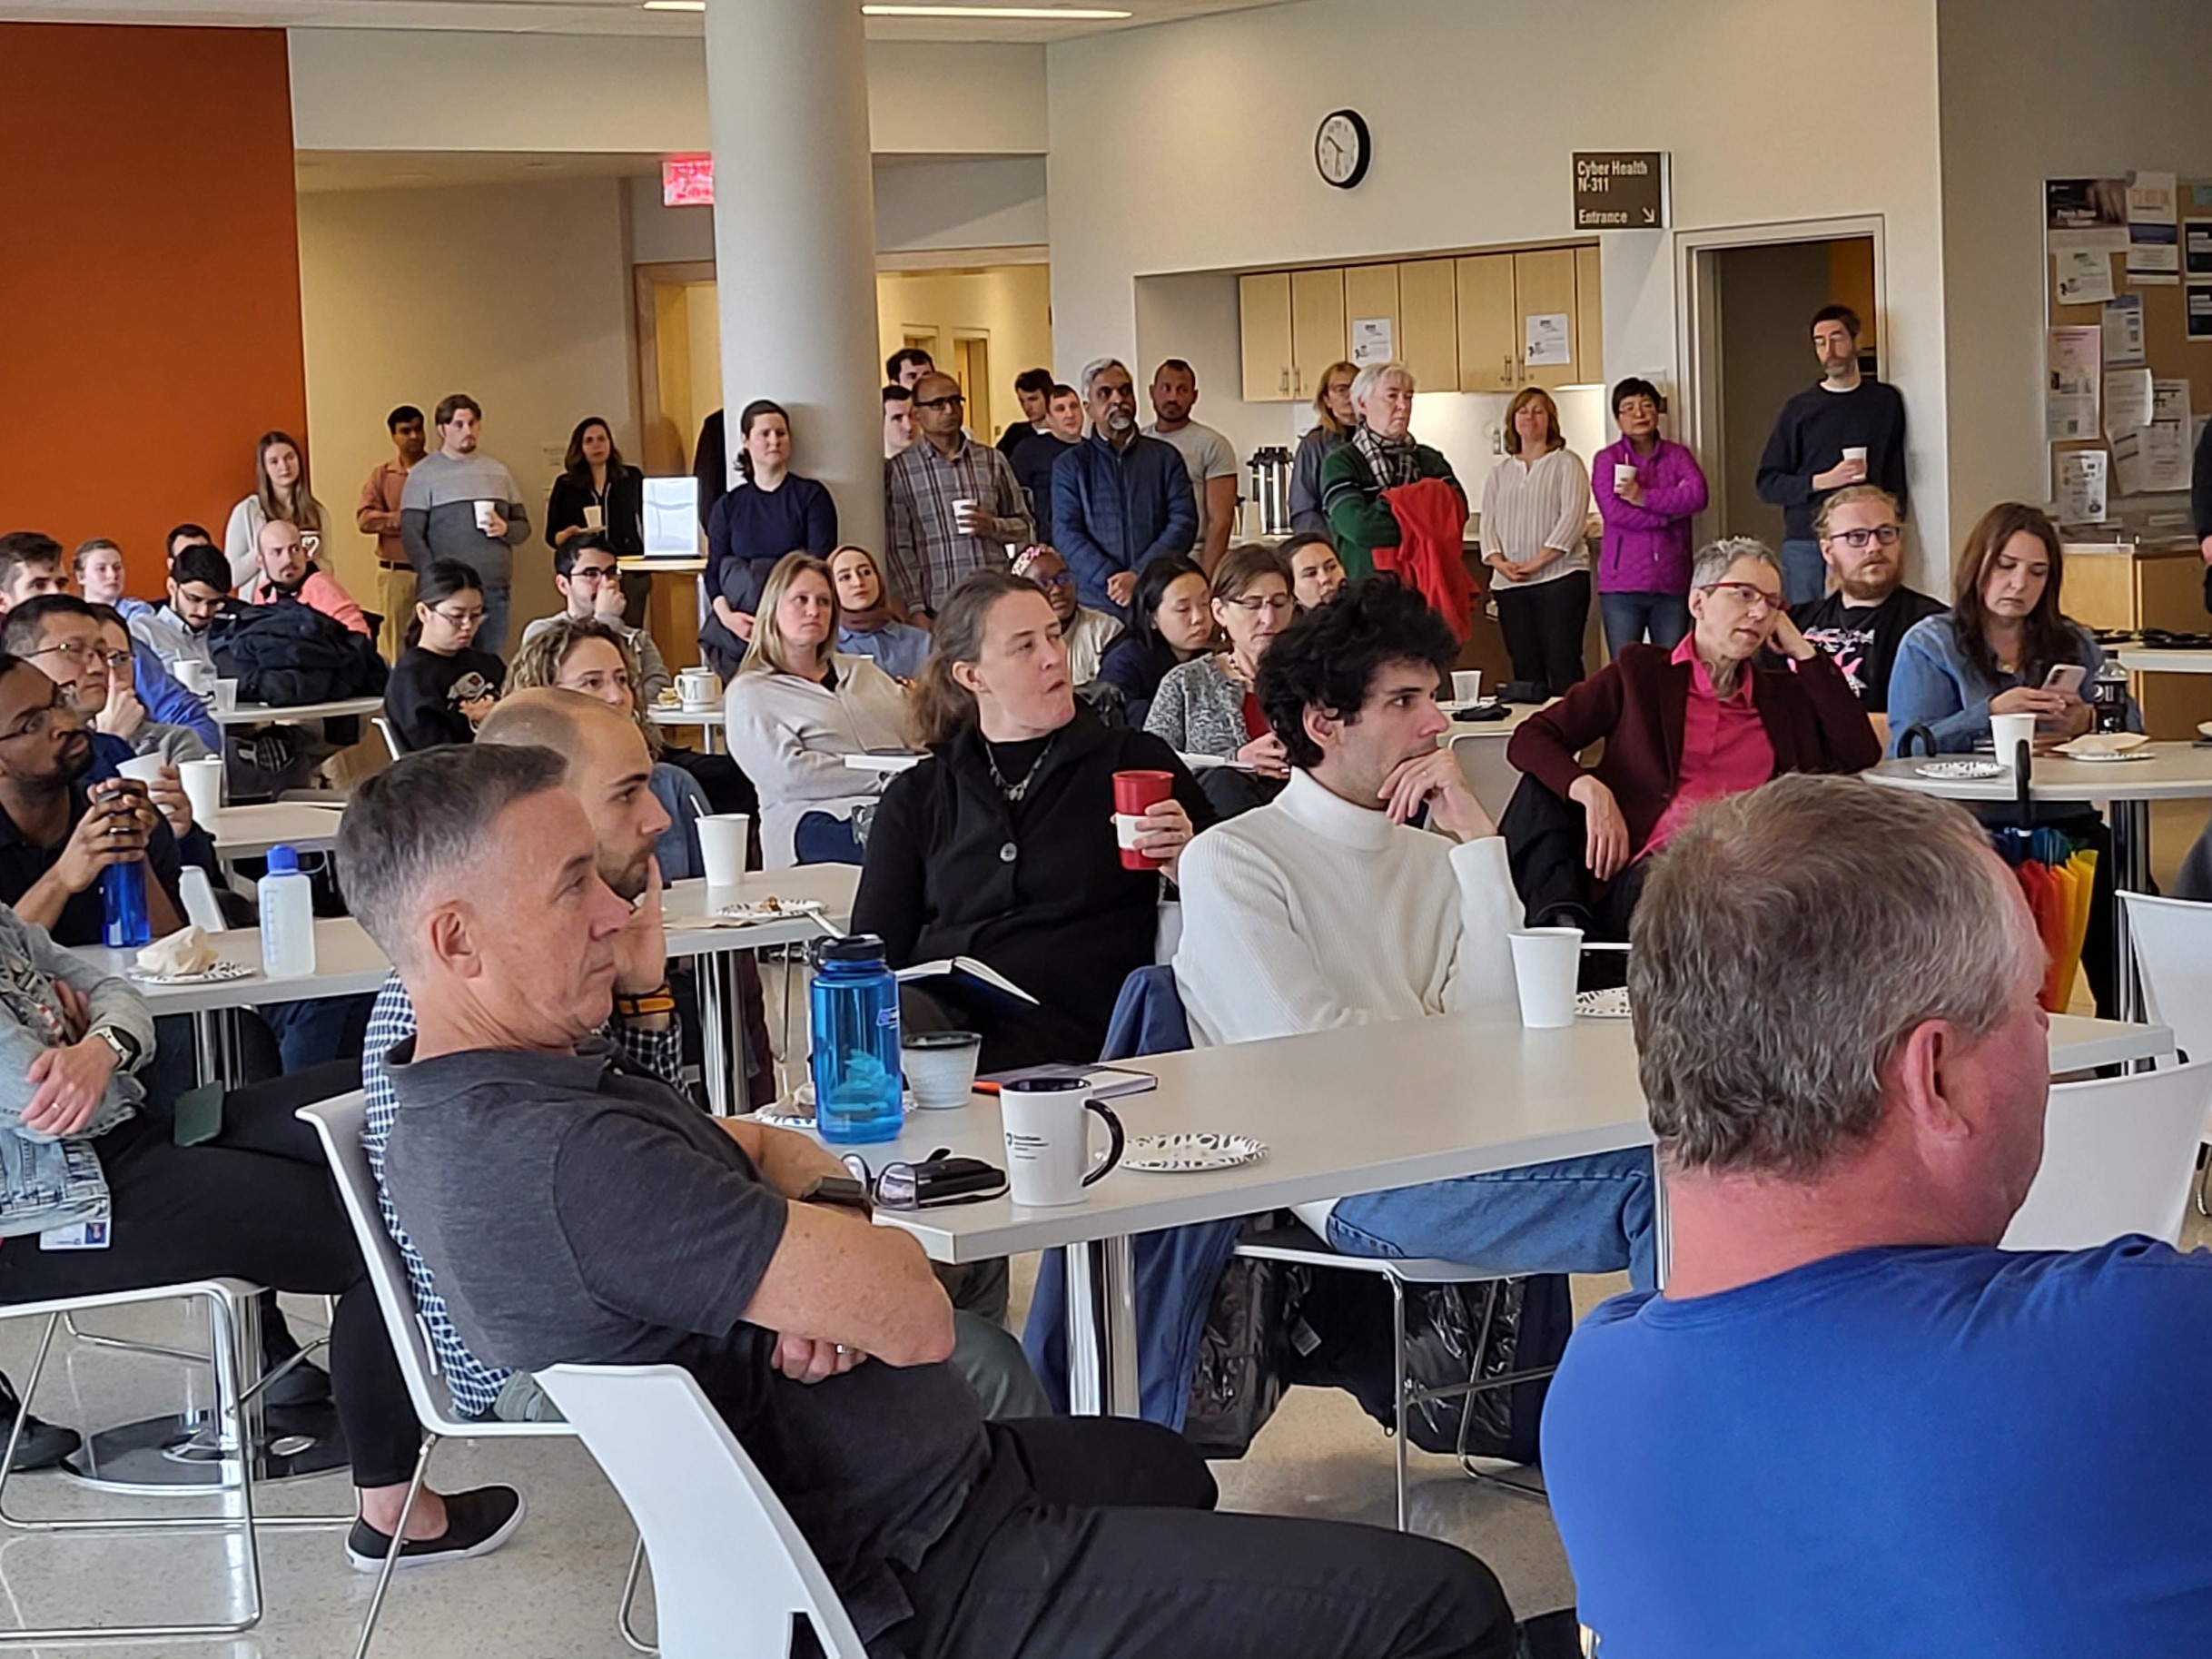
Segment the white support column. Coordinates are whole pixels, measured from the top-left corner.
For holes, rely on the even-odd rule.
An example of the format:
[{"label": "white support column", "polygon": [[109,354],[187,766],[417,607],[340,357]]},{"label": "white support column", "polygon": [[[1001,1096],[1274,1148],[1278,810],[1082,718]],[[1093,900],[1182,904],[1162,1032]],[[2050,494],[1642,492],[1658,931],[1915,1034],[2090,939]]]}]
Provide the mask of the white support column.
[{"label": "white support column", "polygon": [[716,163],[715,233],[727,443],[735,479],[739,411],[753,399],[772,399],[791,411],[795,470],[826,483],[836,499],[842,538],[883,550],[882,439],[872,167],[864,28],[858,0],[707,0],[706,42],[711,139]]}]

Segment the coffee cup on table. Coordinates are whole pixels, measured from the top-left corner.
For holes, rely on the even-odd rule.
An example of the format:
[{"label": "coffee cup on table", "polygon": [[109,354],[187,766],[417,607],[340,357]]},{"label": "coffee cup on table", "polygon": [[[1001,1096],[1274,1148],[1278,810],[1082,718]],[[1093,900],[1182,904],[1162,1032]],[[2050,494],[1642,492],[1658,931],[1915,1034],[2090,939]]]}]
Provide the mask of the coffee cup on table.
[{"label": "coffee cup on table", "polygon": [[1172,797],[1174,776],[1167,771],[1129,770],[1112,774],[1116,833],[1122,867],[1134,871],[1153,871],[1163,867],[1162,862],[1145,855],[1135,845],[1141,820],[1150,808]]},{"label": "coffee cup on table", "polygon": [[1458,670],[1452,673],[1453,698],[1457,703],[1466,706],[1480,703],[1482,674],[1479,670]]},{"label": "coffee cup on table", "polygon": [[1990,718],[1995,760],[2009,768],[2017,767],[2020,745],[2027,745],[2031,751],[2037,729],[2037,716],[2030,713],[1992,715]]},{"label": "coffee cup on table", "polygon": [[1524,1026],[1545,1029],[1569,1026],[1574,1020],[1583,935],[1578,928],[1547,927],[1514,931],[1509,936]]},{"label": "coffee cup on table", "polygon": [[968,1032],[917,1032],[904,1034],[902,1043],[902,1066],[905,1086],[913,1092],[917,1108],[941,1111],[966,1105],[971,1097],[980,1053],[980,1034]]},{"label": "coffee cup on table", "polygon": [[194,822],[203,827],[212,827],[221,811],[223,778],[223,760],[217,755],[181,762],[177,767],[183,790],[190,803]]},{"label": "coffee cup on table", "polygon": [[186,690],[196,696],[206,697],[212,690],[216,676],[212,664],[199,659],[180,657],[172,667],[173,676]]},{"label": "coffee cup on table", "polygon": [[[1083,1202],[1087,1189],[1119,1164],[1126,1143],[1121,1121],[1102,1101],[1086,1098],[1087,1082],[1080,1078],[1010,1079],[1002,1088],[1000,1101],[1010,1194],[1014,1203],[1033,1208],[1065,1207]],[[1090,1119],[1094,1114],[1107,1125],[1111,1141],[1102,1153],[1094,1155],[1090,1145]]]},{"label": "coffee cup on table", "polygon": [[237,708],[240,682],[235,678],[218,677],[213,684],[212,707],[216,713],[232,713]]},{"label": "coffee cup on table", "polygon": [[741,885],[745,871],[751,819],[746,814],[705,815],[695,820],[701,854],[704,876],[710,889],[734,891]]},{"label": "coffee cup on table", "polygon": [[679,698],[685,706],[695,708],[711,705],[721,687],[717,676],[709,668],[695,667],[682,670],[676,679]]}]

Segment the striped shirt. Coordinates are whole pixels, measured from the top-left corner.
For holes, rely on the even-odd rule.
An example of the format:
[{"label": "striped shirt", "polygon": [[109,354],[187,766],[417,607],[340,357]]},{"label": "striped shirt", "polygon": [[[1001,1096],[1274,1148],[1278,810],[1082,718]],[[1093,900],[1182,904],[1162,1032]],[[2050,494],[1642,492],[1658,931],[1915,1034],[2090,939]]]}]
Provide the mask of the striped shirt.
[{"label": "striped shirt", "polygon": [[[1492,567],[1495,588],[1531,587],[1591,568],[1585,543],[1585,528],[1592,500],[1587,468],[1580,458],[1562,445],[1528,464],[1517,456],[1502,456],[1489,472],[1483,493],[1479,532],[1485,562]],[[1527,562],[1545,548],[1560,549],[1562,554],[1524,582],[1516,582],[1496,568],[1499,560]]]},{"label": "striped shirt", "polygon": [[[925,438],[885,463],[889,574],[895,596],[910,608],[935,610],[963,577],[978,568],[1004,569],[1008,559],[1007,544],[1025,546],[1037,538],[1029,502],[1006,458],[996,449],[963,436],[959,450],[948,460]],[[956,527],[953,502],[965,499],[981,514],[1009,521],[1012,533],[989,538],[960,534]]]}]

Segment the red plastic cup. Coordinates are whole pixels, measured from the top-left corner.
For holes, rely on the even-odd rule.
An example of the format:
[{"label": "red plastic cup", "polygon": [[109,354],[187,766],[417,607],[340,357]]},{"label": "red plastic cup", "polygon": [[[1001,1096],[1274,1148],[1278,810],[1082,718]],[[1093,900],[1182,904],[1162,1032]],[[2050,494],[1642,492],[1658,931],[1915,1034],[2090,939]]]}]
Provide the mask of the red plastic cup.
[{"label": "red plastic cup", "polygon": [[1134,871],[1155,871],[1163,867],[1163,862],[1139,853],[1133,844],[1137,821],[1152,806],[1172,796],[1174,777],[1167,771],[1132,770],[1112,774],[1112,782],[1117,829],[1122,867]]}]

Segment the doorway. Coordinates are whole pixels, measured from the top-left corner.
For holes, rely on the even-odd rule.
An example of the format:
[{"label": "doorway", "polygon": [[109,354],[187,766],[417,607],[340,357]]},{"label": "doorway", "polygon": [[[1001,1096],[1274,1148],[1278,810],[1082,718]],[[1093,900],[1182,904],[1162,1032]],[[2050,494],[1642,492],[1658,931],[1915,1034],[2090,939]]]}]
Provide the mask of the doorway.
[{"label": "doorway", "polygon": [[1861,370],[1879,375],[1881,303],[1881,235],[1879,219],[1684,234],[1679,241],[1684,360],[1676,435],[1696,451],[1711,485],[1709,508],[1696,527],[1700,542],[1720,536],[1752,536],[1778,548],[1783,528],[1782,510],[1759,499],[1755,481],[1760,459],[1781,405],[1816,379],[1809,321],[1819,307],[1832,302],[1849,305],[1862,318]]}]

